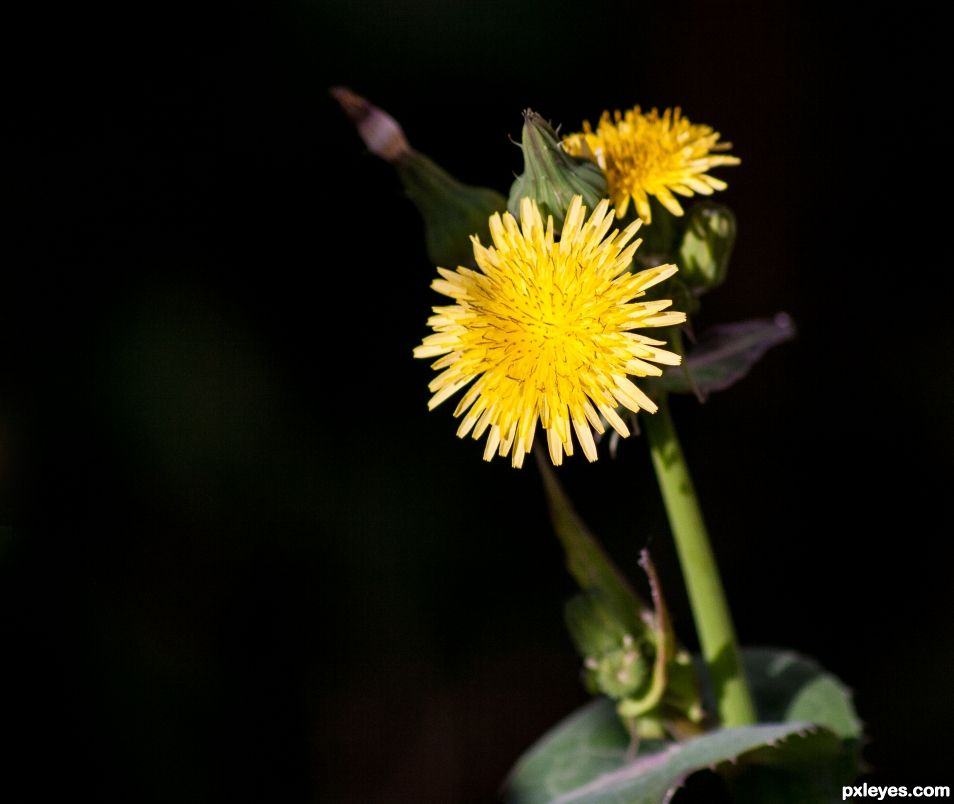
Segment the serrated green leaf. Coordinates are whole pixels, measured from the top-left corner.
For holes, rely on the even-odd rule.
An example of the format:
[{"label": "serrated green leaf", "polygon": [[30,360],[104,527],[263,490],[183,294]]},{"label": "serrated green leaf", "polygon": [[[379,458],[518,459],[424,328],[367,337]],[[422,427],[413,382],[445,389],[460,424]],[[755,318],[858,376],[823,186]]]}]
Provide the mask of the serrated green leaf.
[{"label": "serrated green leaf", "polygon": [[857,772],[858,746],[861,728],[846,688],[814,662],[789,651],[757,649],[742,652],[760,715],[778,722],[714,731],[680,743],[643,742],[635,756],[628,755],[629,737],[608,700],[599,700],[573,714],[541,739],[517,764],[507,784],[507,799],[514,804],[589,802],[593,804],[662,804],[692,772],[712,767],[725,775],[738,801],[747,804],[820,804],[834,801],[840,790]]},{"label": "serrated green leaf", "polygon": [[660,804],[693,772],[738,759],[747,752],[809,731],[813,727],[806,723],[758,725],[714,732],[679,743],[645,743],[636,758],[626,761],[627,733],[621,728],[613,706],[607,701],[597,701],[561,723],[521,760],[508,787],[508,801],[518,804],[570,804],[576,802],[627,804]]},{"label": "serrated green leaf", "polygon": [[790,651],[767,649],[749,649],[744,659],[762,720],[807,720],[822,726],[836,743],[835,749],[816,755],[800,755],[790,750],[778,756],[768,752],[755,752],[747,758],[744,771],[730,778],[734,798],[740,804],[826,804],[840,800],[841,787],[858,775],[863,726],[853,707],[850,692],[835,676],[825,671],[814,661]]}]

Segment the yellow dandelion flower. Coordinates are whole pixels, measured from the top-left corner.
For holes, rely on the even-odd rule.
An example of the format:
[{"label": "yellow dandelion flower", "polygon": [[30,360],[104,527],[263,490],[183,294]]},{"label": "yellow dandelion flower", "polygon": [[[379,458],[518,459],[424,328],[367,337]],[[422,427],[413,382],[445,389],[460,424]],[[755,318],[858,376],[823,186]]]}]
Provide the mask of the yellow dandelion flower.
[{"label": "yellow dandelion flower", "polygon": [[666,109],[661,116],[655,109],[644,115],[639,106],[625,112],[604,112],[594,132],[588,121],[584,121],[584,131],[564,138],[563,145],[569,154],[594,160],[605,172],[611,197],[620,218],[624,216],[632,199],[640,218],[651,223],[649,196],[655,196],[673,215],[682,216],[683,210],[673,193],[689,198],[696,193],[707,195],[726,188],[726,183],[706,173],[716,166],[740,164],[737,157],[713,152],[729,150],[731,143],[718,143],[720,135],[709,126],[694,124],[681,115],[681,109]]},{"label": "yellow dandelion flower", "polygon": [[676,265],[663,265],[633,274],[628,270],[640,241],[631,242],[641,221],[607,235],[615,217],[607,199],[599,203],[588,220],[580,196],[573,197],[558,240],[551,215],[544,226],[537,203],[524,197],[520,206],[520,225],[509,212],[489,218],[493,246],[484,247],[476,236],[471,238],[478,271],[460,267],[455,272],[440,267],[432,288],[456,301],[452,306],[436,307],[428,323],[434,330],[413,353],[420,358],[440,357],[432,368],[443,371],[430,384],[430,410],[472,382],[454,412],[456,418],[466,413],[456,434],[462,438],[470,432],[475,440],[488,431],[484,459],[512,452],[512,465],[519,468],[533,443],[537,422],[544,428],[553,464],[561,465],[563,452],[572,456],[571,426],[587,459],[598,458],[592,431],[604,433],[603,419],[624,437],[630,433],[616,407],[655,412],[657,405],[626,376],[659,376],[663,371],[653,363],[679,365],[680,355],[658,348],[665,343],[632,331],[637,329],[675,325],[685,321],[684,312],[664,312],[672,301],[632,301],[677,271]]}]

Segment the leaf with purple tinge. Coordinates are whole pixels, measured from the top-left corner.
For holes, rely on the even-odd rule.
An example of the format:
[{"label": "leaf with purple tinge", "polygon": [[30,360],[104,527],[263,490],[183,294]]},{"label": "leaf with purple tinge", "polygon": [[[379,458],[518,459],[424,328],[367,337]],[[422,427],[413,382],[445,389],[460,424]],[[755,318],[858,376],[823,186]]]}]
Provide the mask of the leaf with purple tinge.
[{"label": "leaf with purple tinge", "polygon": [[[647,743],[635,759],[626,762],[626,738],[614,746],[605,739],[618,719],[609,701],[597,701],[554,728],[516,767],[509,789],[509,801],[521,804],[553,804],[626,802],[633,804],[661,804],[669,799],[691,773],[737,760],[748,752],[797,737],[805,738],[817,728],[806,722],[757,725],[713,732],[681,743]],[[581,772],[585,768],[602,771],[588,779]]]},{"label": "leaf with purple tinge", "polygon": [[508,779],[506,794],[511,804],[568,804],[586,801],[590,804],[666,804],[690,775],[706,768],[723,774],[739,804],[827,804],[837,798],[840,788],[857,774],[861,725],[856,716],[848,692],[836,678],[809,659],[785,650],[756,649],[744,651],[744,662],[762,718],[771,722],[737,728],[716,730],[682,742],[643,741],[634,757],[629,752],[629,735],[620,724],[611,702],[604,699],[590,704],[559,723],[521,758]]},{"label": "leaf with purple tinge", "polygon": [[667,370],[662,377],[650,380],[655,387],[673,393],[694,393],[703,401],[710,392],[725,390],[745,376],[769,349],[794,337],[797,329],[789,315],[780,313],[770,319],[755,319],[715,326],[703,332],[695,344],[688,348],[682,367]]}]

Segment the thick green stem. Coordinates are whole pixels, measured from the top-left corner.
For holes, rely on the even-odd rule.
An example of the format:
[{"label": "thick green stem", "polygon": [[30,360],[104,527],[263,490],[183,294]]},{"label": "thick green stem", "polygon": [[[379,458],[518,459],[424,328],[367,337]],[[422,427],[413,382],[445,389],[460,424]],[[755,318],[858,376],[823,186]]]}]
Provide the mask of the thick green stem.
[{"label": "thick green stem", "polygon": [[676,545],[702,650],[716,697],[719,715],[724,726],[732,727],[756,722],[756,713],[744,674],[731,616],[705,525],[685,459],[674,428],[667,401],[663,399],[656,414],[641,417],[644,422],[653,462]]}]

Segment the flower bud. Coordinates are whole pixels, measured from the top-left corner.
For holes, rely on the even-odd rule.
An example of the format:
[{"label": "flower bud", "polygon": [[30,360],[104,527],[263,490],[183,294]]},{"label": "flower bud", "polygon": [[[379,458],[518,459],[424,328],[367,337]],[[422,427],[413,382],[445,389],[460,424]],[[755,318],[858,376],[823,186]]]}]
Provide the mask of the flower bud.
[{"label": "flower bud", "polygon": [[734,214],[727,207],[709,202],[704,202],[691,207],[676,255],[676,261],[680,268],[679,277],[698,294],[715,288],[725,280],[729,262],[736,235],[736,222]]},{"label": "flower bud", "polygon": [[535,200],[543,216],[553,215],[555,227],[561,226],[572,198],[581,194],[584,205],[591,210],[607,195],[607,186],[604,174],[596,164],[588,160],[570,156],[563,148],[556,133],[547,121],[531,110],[525,110],[520,147],[524,156],[524,171],[513,183],[507,208],[515,217],[519,217],[520,200],[525,197]]},{"label": "flower bud", "polygon": [[589,689],[617,700],[638,695],[647,685],[652,674],[654,650],[652,643],[652,633],[643,623],[635,635],[628,632],[613,613],[608,602],[597,593],[580,594],[568,601],[565,612],[568,629],[579,651],[584,655],[585,680]]},{"label": "flower bud", "polygon": [[387,161],[392,163],[411,150],[401,127],[393,117],[364,98],[345,87],[333,87],[329,91],[356,128],[359,135],[371,153]]},{"label": "flower bud", "polygon": [[395,166],[407,195],[417,208],[424,220],[428,258],[435,264],[448,267],[473,265],[473,250],[469,237],[475,233],[487,241],[488,221],[493,213],[503,211],[507,201],[500,193],[487,188],[465,185],[457,180],[429,158],[411,147],[400,126],[394,118],[362,97],[343,87],[335,87],[330,92],[354,124],[360,137],[372,153]]}]

